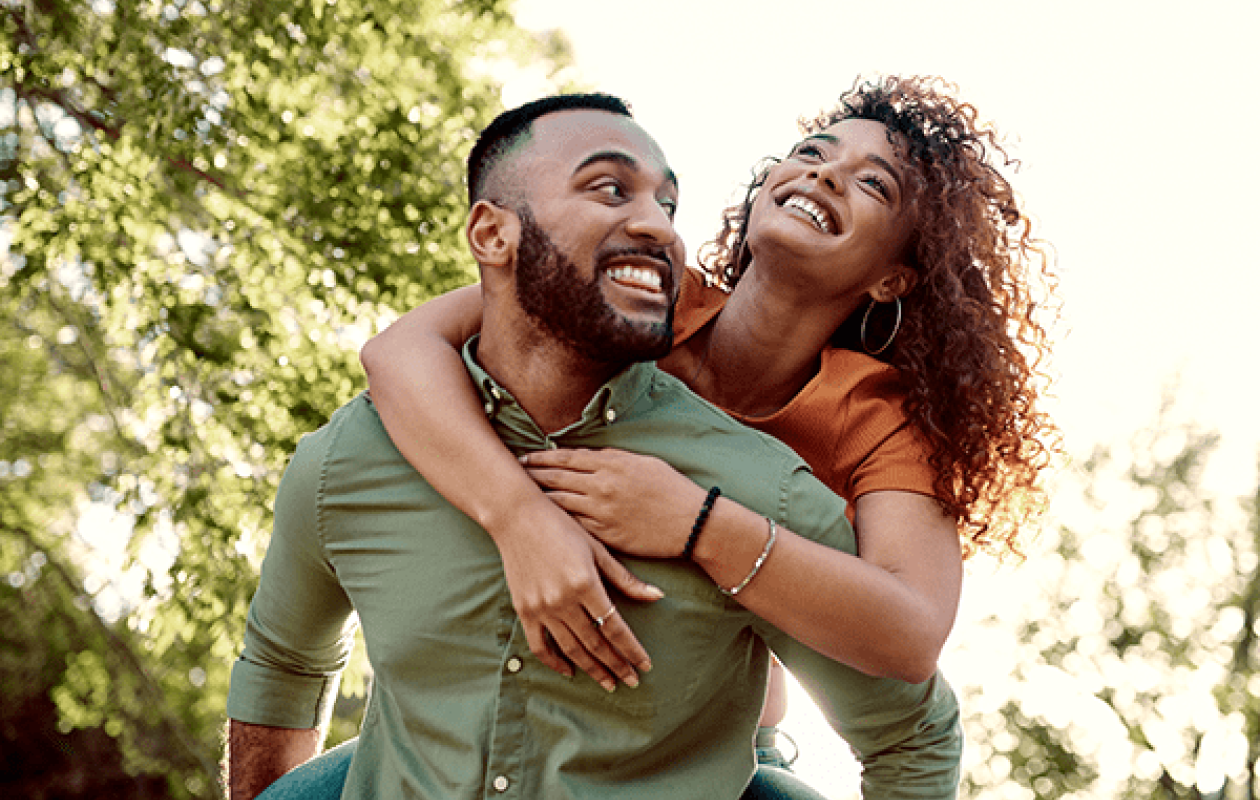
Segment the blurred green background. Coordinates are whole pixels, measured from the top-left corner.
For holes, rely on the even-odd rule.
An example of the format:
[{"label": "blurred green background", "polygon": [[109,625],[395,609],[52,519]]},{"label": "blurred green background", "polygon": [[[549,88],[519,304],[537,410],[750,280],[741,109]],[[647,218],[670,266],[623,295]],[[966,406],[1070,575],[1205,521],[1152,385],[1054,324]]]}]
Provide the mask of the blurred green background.
[{"label": "blurred green background", "polygon": [[[523,63],[564,89],[570,55],[562,35],[523,31],[504,0],[297,0],[293,2],[0,0],[0,796],[26,798],[217,798],[225,692],[270,524],[272,495],[297,440],[366,385],[356,358],[361,343],[409,307],[475,277],[461,238],[464,157],[477,131],[501,109],[500,86]],[[1001,686],[979,674],[950,675],[964,698],[969,741],[966,798],[1256,798],[1260,735],[1256,498],[1215,497],[1201,483],[1216,437],[1187,420],[1170,393],[1160,418],[1074,462],[1055,488],[1062,507],[1038,542],[1016,597],[955,635],[961,649],[998,649],[1015,668]],[[354,735],[368,678],[360,657],[344,682],[331,742]],[[1069,708],[1017,690],[1056,675],[1071,676],[1081,701]]]}]

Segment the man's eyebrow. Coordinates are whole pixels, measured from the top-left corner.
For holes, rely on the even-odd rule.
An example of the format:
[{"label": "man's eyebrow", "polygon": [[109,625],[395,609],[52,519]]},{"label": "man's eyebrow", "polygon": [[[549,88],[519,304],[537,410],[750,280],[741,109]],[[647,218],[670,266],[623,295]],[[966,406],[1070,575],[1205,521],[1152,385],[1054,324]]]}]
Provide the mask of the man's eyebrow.
[{"label": "man's eyebrow", "polygon": [[[614,150],[607,151],[598,151],[588,156],[580,162],[574,170],[574,175],[593,164],[612,162],[623,166],[636,173],[642,170],[639,160],[626,152]],[[676,188],[678,187],[678,178],[672,169],[665,167],[664,172],[665,180]]]}]

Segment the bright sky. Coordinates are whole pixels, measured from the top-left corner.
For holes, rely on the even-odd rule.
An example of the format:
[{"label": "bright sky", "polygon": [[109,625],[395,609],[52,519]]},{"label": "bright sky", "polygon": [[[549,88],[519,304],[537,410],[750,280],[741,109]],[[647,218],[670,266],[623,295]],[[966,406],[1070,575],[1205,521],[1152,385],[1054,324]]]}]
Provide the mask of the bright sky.
[{"label": "bright sky", "polygon": [[[1052,2],[903,0],[893,6],[837,0],[517,0],[518,20],[528,28],[563,28],[574,45],[579,75],[597,88],[626,97],[642,125],[660,141],[682,181],[679,224],[691,252],[716,232],[718,216],[761,156],[782,154],[798,136],[794,121],[830,105],[859,73],[935,74],[949,79],[1006,137],[1023,168],[1012,178],[1041,232],[1056,247],[1065,310],[1056,353],[1056,412],[1073,453],[1085,453],[1093,443],[1120,441],[1153,418],[1164,386],[1179,374],[1185,410],[1225,436],[1214,477],[1222,490],[1237,494],[1253,489],[1260,434],[1256,345],[1260,345],[1260,257],[1251,243],[1260,220],[1260,102],[1260,60],[1253,41],[1260,30],[1260,5],[1237,0]],[[839,799],[851,786],[827,763],[802,766]],[[509,105],[530,99],[537,91],[526,79],[504,91]],[[791,729],[810,738],[811,722]],[[806,742],[804,760],[822,746]]]},{"label": "bright sky", "polygon": [[[562,27],[574,45],[578,70],[588,82],[629,99],[640,122],[662,145],[683,182],[679,226],[691,252],[716,232],[718,214],[763,155],[781,154],[796,140],[795,120],[829,106],[859,73],[936,74],[951,80],[1006,137],[1023,166],[1013,180],[1043,234],[1057,248],[1067,319],[1056,355],[1062,420],[1074,449],[1118,435],[1153,417],[1161,387],[1180,370],[1187,400],[1201,420],[1221,429],[1242,471],[1253,469],[1260,435],[1255,396],[1259,382],[1248,345],[1260,342],[1260,255],[1243,241],[1260,223],[1260,145],[1260,60],[1253,41],[1260,28],[1260,6],[1235,0],[1167,1],[1060,0],[1052,3],[904,0],[893,7],[836,0],[636,0],[517,0],[518,19],[528,28]],[[530,98],[531,85],[508,86],[507,103]]]}]

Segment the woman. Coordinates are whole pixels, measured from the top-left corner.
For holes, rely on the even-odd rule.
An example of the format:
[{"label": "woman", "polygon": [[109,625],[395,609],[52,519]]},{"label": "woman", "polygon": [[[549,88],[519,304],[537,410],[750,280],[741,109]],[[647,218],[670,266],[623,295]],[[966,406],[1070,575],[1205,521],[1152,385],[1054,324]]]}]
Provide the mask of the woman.
[{"label": "woman", "polygon": [[[888,78],[855,86],[834,110],[802,125],[807,137],[785,158],[758,171],[743,203],[727,210],[719,237],[684,282],[675,327],[675,349],[659,366],[738,419],[790,444],[851,507],[861,557],[818,553],[788,530],[768,542],[763,529],[737,524],[741,508],[718,496],[696,546],[697,561],[721,587],[741,585],[738,602],[820,652],[869,675],[918,683],[930,679],[956,614],[964,558],[977,550],[1018,554],[1018,531],[1038,506],[1037,476],[1048,460],[1049,421],[1036,409],[1037,367],[1047,351],[1046,333],[1034,317],[1033,288],[1050,288],[1048,266],[1009,185],[989,159],[1005,155],[990,131],[978,128],[974,109],[951,98],[936,80]],[[612,688],[615,676],[632,685],[649,661],[598,579],[601,572],[631,598],[654,598],[608,555],[604,545],[645,557],[683,553],[704,492],[660,462],[626,453],[550,451],[528,455],[524,472],[486,425],[453,346],[476,330],[477,292],[463,289],[410,313],[363,351],[375,402],[397,446],[447,498],[483,525],[500,547],[513,599],[534,652],[552,668],[569,673],[573,664]],[[762,770],[746,796],[771,796],[783,774]],[[762,722],[777,723],[782,704],[771,703]]]}]

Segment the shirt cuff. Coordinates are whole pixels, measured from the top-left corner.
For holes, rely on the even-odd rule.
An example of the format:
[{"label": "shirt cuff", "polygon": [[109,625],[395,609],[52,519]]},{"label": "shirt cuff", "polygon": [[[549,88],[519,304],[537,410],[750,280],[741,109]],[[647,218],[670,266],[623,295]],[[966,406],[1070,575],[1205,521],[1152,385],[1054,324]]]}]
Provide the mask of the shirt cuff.
[{"label": "shirt cuff", "polygon": [[233,666],[227,703],[227,716],[233,720],[253,724],[295,729],[324,728],[330,719],[340,681],[340,673],[329,675],[302,675],[290,673],[240,659]]}]

